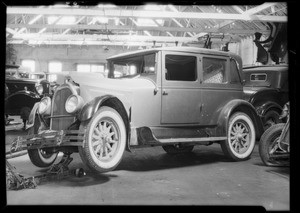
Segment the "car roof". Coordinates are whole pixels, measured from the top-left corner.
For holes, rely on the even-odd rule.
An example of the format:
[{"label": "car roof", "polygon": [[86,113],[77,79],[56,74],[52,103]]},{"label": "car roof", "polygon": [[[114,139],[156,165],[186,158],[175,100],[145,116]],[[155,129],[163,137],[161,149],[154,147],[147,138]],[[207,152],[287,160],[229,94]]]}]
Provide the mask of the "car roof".
[{"label": "car roof", "polygon": [[226,52],[218,50],[195,47],[182,46],[180,47],[161,47],[153,48],[142,50],[133,51],[119,54],[112,56],[106,59],[108,60],[122,58],[124,57],[125,58],[128,56],[135,56],[148,54],[160,51],[170,51],[179,52],[198,53],[208,54],[215,55],[230,56],[237,57],[241,57],[231,52]]}]

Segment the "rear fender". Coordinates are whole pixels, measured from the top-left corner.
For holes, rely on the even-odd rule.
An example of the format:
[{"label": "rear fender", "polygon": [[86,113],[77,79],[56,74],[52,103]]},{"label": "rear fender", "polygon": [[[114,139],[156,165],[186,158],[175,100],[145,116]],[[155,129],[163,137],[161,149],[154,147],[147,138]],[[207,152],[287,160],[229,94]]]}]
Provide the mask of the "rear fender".
[{"label": "rear fender", "polygon": [[223,108],[219,115],[218,120],[217,134],[220,135],[227,135],[228,123],[231,115],[235,113],[236,112],[241,112],[245,113],[252,119],[256,132],[256,139],[258,140],[262,134],[264,130],[263,128],[263,124],[261,119],[258,115],[254,107],[248,102],[244,100],[238,99],[237,100],[233,100],[226,104]]},{"label": "rear fender", "polygon": [[267,112],[271,109],[273,109],[275,110],[279,113],[281,113],[282,109],[282,107],[278,104],[274,102],[271,101],[267,101],[269,102],[264,103],[260,106],[259,106],[256,108],[258,115],[263,117],[266,113]]}]

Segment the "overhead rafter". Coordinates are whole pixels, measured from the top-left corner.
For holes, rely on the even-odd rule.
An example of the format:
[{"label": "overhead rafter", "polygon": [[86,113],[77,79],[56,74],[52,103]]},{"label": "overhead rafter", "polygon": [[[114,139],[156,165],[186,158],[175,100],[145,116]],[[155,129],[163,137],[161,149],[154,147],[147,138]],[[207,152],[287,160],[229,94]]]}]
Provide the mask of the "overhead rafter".
[{"label": "overhead rafter", "polygon": [[[45,40],[42,41],[38,40],[29,40],[28,43],[30,45],[77,45],[82,46],[86,45],[86,46],[90,45],[94,45],[117,46],[145,46],[153,46],[153,41],[113,41],[115,42],[107,41],[85,40],[84,42],[81,40],[78,41],[74,40],[66,42],[67,41]],[[22,40],[12,40],[7,43],[11,44],[22,44],[25,42]],[[166,44],[168,42],[163,42],[159,41],[154,45],[158,46],[162,46]],[[212,41],[217,44],[223,44],[224,42],[217,39],[216,39]],[[176,46],[176,42],[170,42],[169,41],[168,46]],[[197,44],[201,43],[198,40]],[[204,41],[201,42],[204,43]]]},{"label": "overhead rafter", "polygon": [[[174,32],[193,32],[197,33],[201,32],[206,33],[220,33],[241,34],[252,34],[256,32],[256,30],[233,29],[227,29],[209,28],[201,29],[203,28],[181,27],[159,27],[143,26],[109,25],[88,25],[84,24],[76,25],[78,24],[68,25],[57,25],[53,24],[49,25],[39,24],[26,25],[22,24],[7,24],[8,29],[9,28],[16,28],[25,27],[29,29],[33,28],[45,28],[45,27],[49,29],[66,29],[81,30],[85,29],[90,30],[125,30],[142,31],[146,30],[147,31],[151,31]],[[260,32],[266,33],[270,32],[269,31],[269,30],[263,30]]]},{"label": "overhead rafter", "polygon": [[65,15],[94,16],[117,17],[128,17],[151,18],[172,18],[195,19],[203,19],[210,20],[208,19],[225,20],[237,20],[250,21],[273,22],[287,22],[287,17],[285,16],[255,15],[247,14],[231,14],[209,13],[181,12],[173,12],[163,11],[165,12],[157,11],[138,11],[120,10],[116,9],[112,10],[106,10],[84,9],[61,9],[37,8],[15,7],[7,7],[7,14],[31,14],[54,15]]},{"label": "overhead rafter", "polygon": [[[277,4],[278,3],[264,3],[264,4],[257,6],[248,10],[244,11],[239,7],[235,5],[233,7],[236,11],[240,13],[240,15],[249,16],[253,16],[253,15],[262,11]],[[219,24],[218,27],[219,28],[223,28],[228,25],[233,23],[233,22],[237,20],[225,20],[225,21]],[[197,37],[198,35],[198,37],[202,35],[203,34],[198,34],[194,36]]]}]

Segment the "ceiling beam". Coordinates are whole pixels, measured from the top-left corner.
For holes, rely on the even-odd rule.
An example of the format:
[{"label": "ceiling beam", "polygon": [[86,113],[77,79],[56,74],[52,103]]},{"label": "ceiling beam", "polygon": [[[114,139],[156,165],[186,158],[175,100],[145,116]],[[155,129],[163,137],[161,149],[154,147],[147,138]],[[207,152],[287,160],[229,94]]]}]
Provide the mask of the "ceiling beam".
[{"label": "ceiling beam", "polygon": [[[181,27],[159,27],[137,26],[133,26],[111,25],[82,25],[84,24],[76,25],[57,25],[53,24],[49,25],[39,24],[34,24],[30,25],[26,24],[7,24],[7,27],[12,29],[17,28],[25,27],[29,29],[42,29],[46,27],[46,28],[51,29],[61,29],[84,30],[118,30],[122,31],[123,30],[144,31],[144,30],[149,31],[175,32],[190,32],[201,33],[199,32],[206,33],[222,33],[239,34],[243,35],[244,34],[252,34],[256,32],[257,30],[232,29],[225,29],[209,28],[201,29],[203,28]],[[271,31],[267,30],[263,30],[259,32],[268,33]]]},{"label": "ceiling beam", "polygon": [[[248,10],[244,11],[239,7],[235,5],[232,6],[240,15],[251,16],[264,10],[277,4],[278,3],[264,3],[264,4],[257,6]],[[225,21],[219,24],[218,27],[219,29],[224,27],[232,23],[237,20],[225,20]],[[194,35],[197,37],[201,36],[203,34],[196,34],[198,35]],[[260,30],[261,33],[264,33],[263,30]],[[227,30],[229,30],[228,28]]]},{"label": "ceiling beam", "polygon": [[274,22],[287,22],[287,16],[278,16],[262,15],[240,14],[231,14],[209,13],[185,12],[151,11],[125,10],[116,10],[118,9],[110,10],[106,10],[84,9],[63,9],[39,8],[17,7],[7,7],[7,14],[31,14],[54,15],[61,15],[68,16],[66,15],[93,16],[118,17],[127,17],[150,18],[172,18],[195,19],[202,19],[207,20],[211,19],[222,20],[236,20],[251,21]]},{"label": "ceiling beam", "polygon": [[[278,3],[264,3],[264,4],[257,6],[248,10],[244,11],[240,8],[237,6],[233,6],[233,7],[238,13],[246,15],[253,15],[262,11],[277,4]],[[235,21],[226,21],[222,23],[221,23],[219,27],[220,28],[224,27],[234,22]]]},{"label": "ceiling beam", "polygon": [[[85,46],[94,45],[100,46],[98,45],[113,46],[128,46],[126,45],[133,46],[141,46],[146,47],[144,46],[152,47],[153,45],[153,41],[126,41],[128,42],[120,41],[111,42],[109,41],[95,41],[85,40],[83,44],[83,41],[53,41],[47,40],[43,41],[33,40],[29,40],[27,43],[30,45],[77,45],[82,46],[87,45]],[[157,42],[156,41],[155,46],[159,47],[160,46],[176,46],[176,42]],[[24,40],[12,40],[7,43],[11,44],[24,44]],[[212,39],[214,44],[222,44],[226,43],[227,40],[220,41],[222,40],[218,39]],[[204,44],[205,41],[199,41],[197,42],[193,42],[193,44]],[[187,43],[185,42],[180,42],[177,44],[182,43]]]},{"label": "ceiling beam", "polygon": [[76,35],[64,34],[66,35],[58,34],[45,34],[31,33],[27,33],[25,34],[18,34],[13,36],[13,39],[34,40],[62,40],[60,41],[67,40],[87,40],[101,40],[120,41],[147,41],[168,42],[176,42],[174,41],[183,42],[187,42],[198,41],[197,38],[187,37],[181,37],[159,36],[155,36],[133,35],[108,35],[104,34],[96,35],[87,35],[89,34],[82,35],[74,34]]}]

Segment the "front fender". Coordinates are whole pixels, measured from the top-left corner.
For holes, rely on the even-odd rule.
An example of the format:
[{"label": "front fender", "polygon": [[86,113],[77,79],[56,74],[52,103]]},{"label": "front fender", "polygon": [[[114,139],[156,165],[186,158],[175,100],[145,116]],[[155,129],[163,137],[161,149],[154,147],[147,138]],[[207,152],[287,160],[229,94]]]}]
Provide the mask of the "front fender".
[{"label": "front fender", "polygon": [[111,98],[115,97],[110,95],[107,95],[103,96],[97,97],[92,100],[84,105],[77,117],[81,122],[86,121],[90,119],[94,113],[96,113],[100,106],[103,102],[110,98]]},{"label": "front fender", "polygon": [[258,115],[253,105],[246,101],[241,99],[237,99],[229,102],[225,105],[220,113],[219,112],[218,121],[217,134],[220,135],[227,135],[228,123],[231,115],[236,112],[239,111],[247,114],[252,120],[256,131],[256,136],[258,140],[262,134],[264,130],[263,128],[263,124],[261,119]]},{"label": "front fender", "polygon": [[34,99],[39,99],[40,97],[39,95],[33,92],[24,90],[20,90],[22,91],[19,91],[9,95],[5,100],[6,101],[7,101],[12,98],[19,95],[24,95]]},{"label": "front fender", "polygon": [[28,129],[33,126],[34,126],[35,116],[36,118],[36,113],[38,109],[39,105],[39,102],[37,102],[33,107],[29,115],[29,117],[26,125],[26,129]]}]

